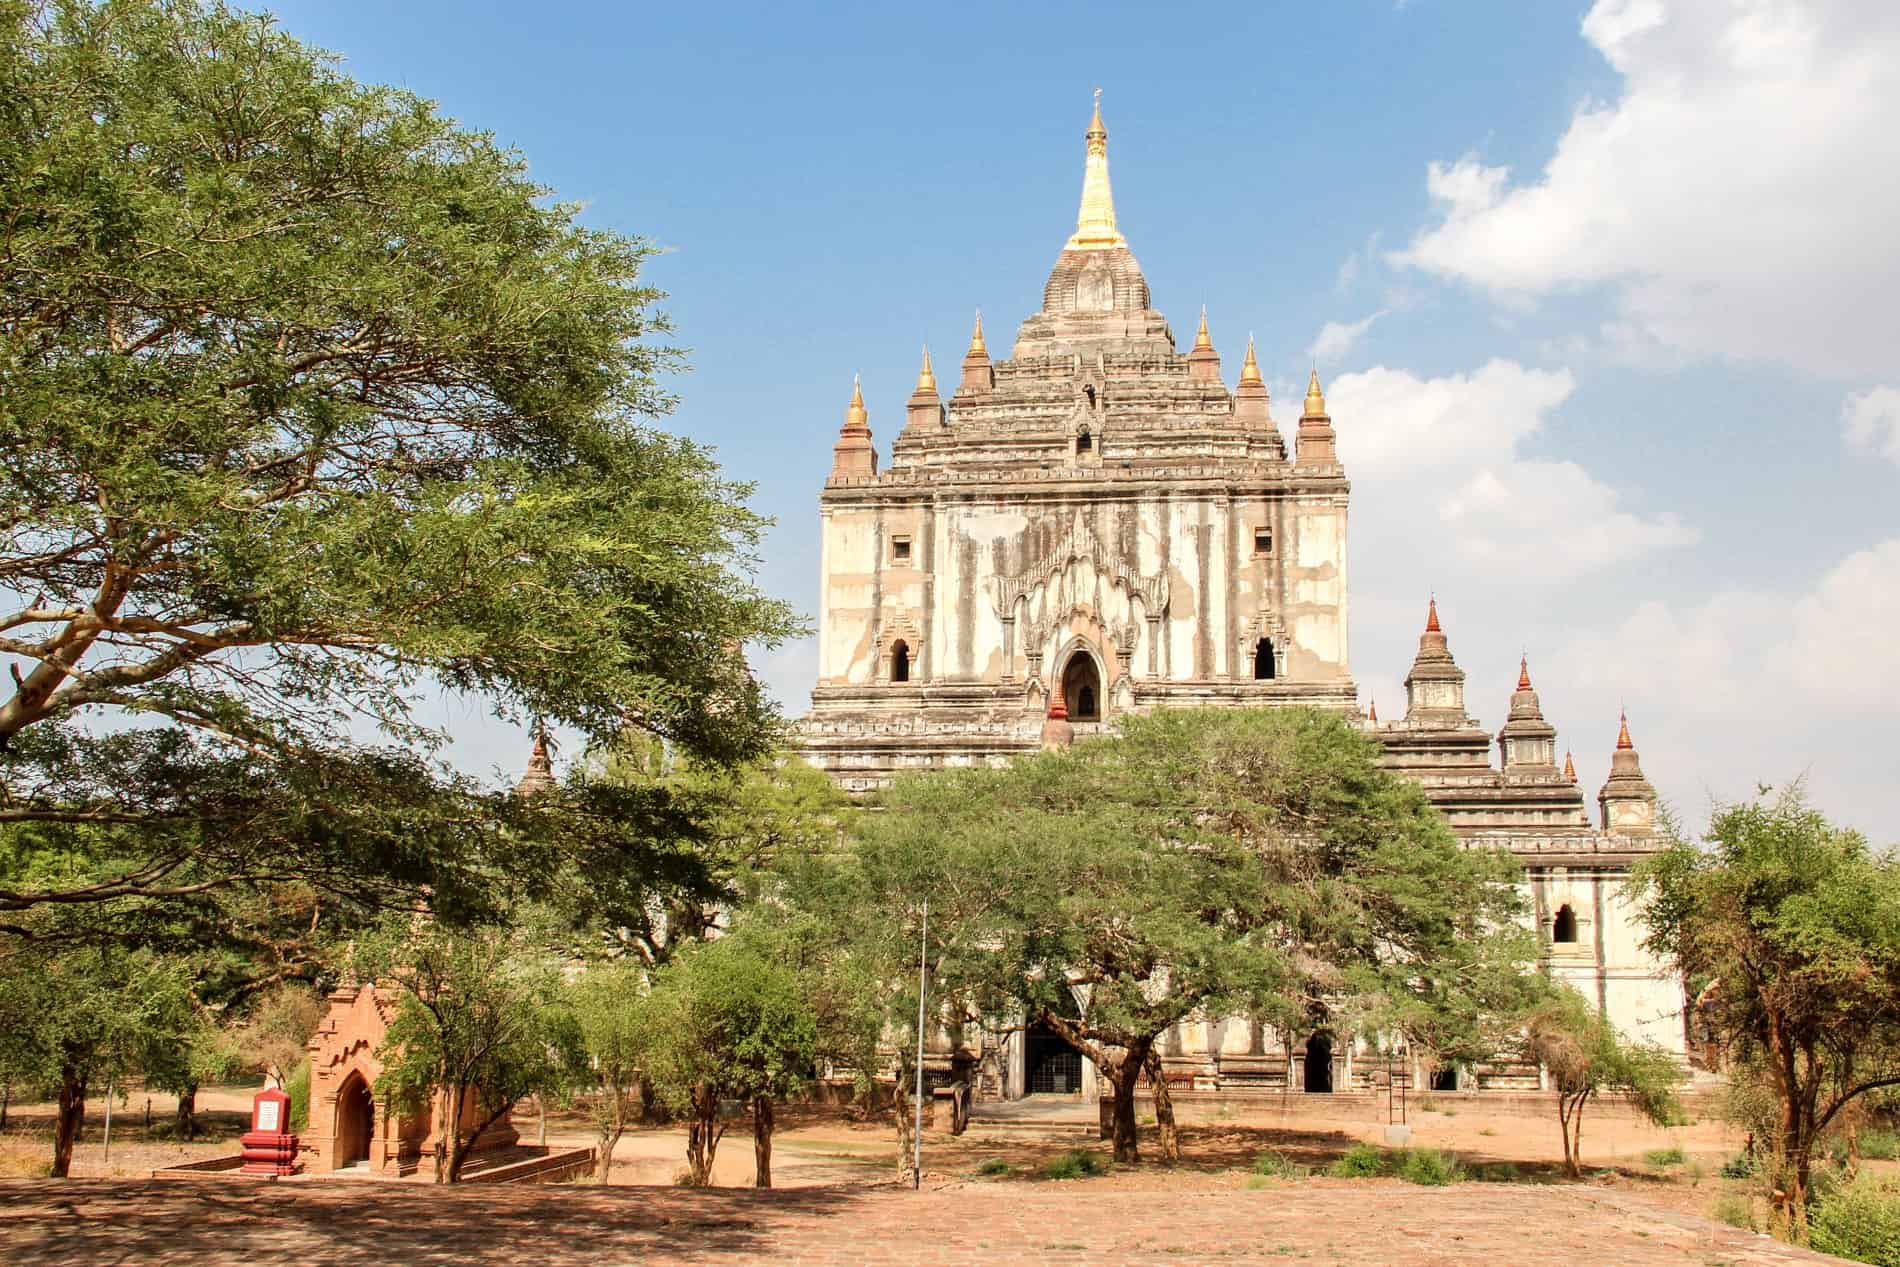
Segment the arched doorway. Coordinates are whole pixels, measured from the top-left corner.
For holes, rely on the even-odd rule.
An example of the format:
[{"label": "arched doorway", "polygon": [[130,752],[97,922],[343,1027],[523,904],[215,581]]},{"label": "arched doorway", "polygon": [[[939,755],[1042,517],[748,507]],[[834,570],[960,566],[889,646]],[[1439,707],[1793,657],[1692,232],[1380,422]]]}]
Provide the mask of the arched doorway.
[{"label": "arched doorway", "polygon": [[374,1115],[374,1102],[369,1087],[359,1073],[352,1073],[337,1094],[335,1166],[341,1168],[369,1159]]},{"label": "arched doorway", "polygon": [[1316,1031],[1307,1039],[1304,1064],[1304,1090],[1309,1093],[1331,1093],[1333,1089],[1333,1073],[1332,1069],[1333,1037],[1324,1031]]},{"label": "arched doorway", "polygon": [[1256,642],[1254,662],[1254,680],[1273,680],[1276,675],[1276,667],[1274,647],[1270,639],[1262,638]]},{"label": "arched doorway", "polygon": [[1063,699],[1069,717],[1076,721],[1101,721],[1101,685],[1100,676],[1093,659],[1087,652],[1077,649],[1070,657],[1063,671],[1062,684]]},{"label": "arched doorway", "polygon": [[1553,942],[1574,945],[1578,940],[1577,919],[1572,907],[1565,903],[1558,911],[1553,922]]},{"label": "arched doorway", "polygon": [[907,683],[910,675],[910,653],[906,642],[900,639],[894,643],[891,653],[891,661],[890,680],[894,683]]},{"label": "arched doorway", "polygon": [[1047,1023],[1039,1022],[1026,1030],[1025,1055],[1026,1090],[1028,1094],[1054,1094],[1073,1095],[1081,1088],[1081,1053],[1064,1039]]}]

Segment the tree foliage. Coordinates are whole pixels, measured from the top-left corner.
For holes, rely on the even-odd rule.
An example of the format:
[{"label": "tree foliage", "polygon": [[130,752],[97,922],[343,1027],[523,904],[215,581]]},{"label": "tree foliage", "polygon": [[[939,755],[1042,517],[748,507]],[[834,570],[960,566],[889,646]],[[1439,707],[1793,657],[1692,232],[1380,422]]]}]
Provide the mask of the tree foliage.
[{"label": "tree foliage", "polygon": [[563,1096],[581,1059],[580,1037],[558,969],[529,931],[519,928],[447,929],[435,923],[392,923],[359,953],[358,968],[381,988],[397,991],[397,1007],[376,1055],[385,1065],[375,1087],[377,1094],[413,1111],[430,1107],[445,1139],[436,1159],[437,1183],[457,1183],[474,1143],[519,1101],[531,1095]]},{"label": "tree foliage", "polygon": [[1125,719],[1120,735],[1026,758],[1006,768],[900,779],[864,823],[854,859],[867,906],[916,933],[912,913],[926,896],[940,933],[930,939],[932,974],[951,1017],[1013,1011],[1051,1027],[1088,1055],[1113,1088],[1115,1154],[1126,1162],[1138,1158],[1133,1102],[1137,1081],[1166,1030],[1190,1016],[1250,1013],[1284,1024],[1332,1024],[1402,1036],[1442,1052],[1490,1055],[1503,1037],[1497,1022],[1520,996],[1532,945],[1515,923],[1514,864],[1503,854],[1462,848],[1418,788],[1380,769],[1373,746],[1339,719],[1307,710],[1164,710]]},{"label": "tree foliage", "polygon": [[1524,1025],[1526,1057],[1543,1068],[1555,1089],[1566,1166],[1572,1177],[1581,1178],[1581,1131],[1584,1112],[1590,1100],[1602,1092],[1622,1093],[1638,1113],[1659,1125],[1666,1125],[1680,1118],[1680,1106],[1673,1089],[1682,1081],[1682,1070],[1674,1055],[1654,1045],[1625,1042],[1602,1012],[1575,990],[1558,984],[1526,1014]]},{"label": "tree foliage", "polygon": [[1737,1076],[1760,1080],[1772,1093],[1776,1109],[1770,1140],[1786,1230],[1798,1238],[1805,1234],[1812,1157],[1821,1135],[1861,1096],[1900,1084],[1900,859],[1873,851],[1860,833],[1835,826],[1808,804],[1798,784],[1770,797],[1717,807],[1701,846],[1681,841],[1641,867],[1633,883],[1650,930],[1650,950],[1675,962],[1687,980],[1705,982],[1700,1011],[1733,1060]]},{"label": "tree foliage", "polygon": [[769,743],[771,716],[737,649],[791,630],[790,614],[747,579],[761,523],[704,450],[650,426],[669,406],[656,375],[678,363],[642,272],[651,245],[590,227],[527,178],[524,160],[402,91],[356,83],[264,18],[193,0],[5,0],[0,9],[0,642],[17,673],[0,700],[0,822],[38,826],[37,848],[71,848],[79,826],[106,831],[110,867],[70,889],[9,888],[0,905],[199,892],[205,886],[293,876],[343,891],[382,884],[452,900],[521,845],[500,798],[446,776],[422,756],[359,742],[365,725],[410,748],[439,740],[410,710],[419,692],[438,686],[478,694],[504,715],[556,717],[603,738],[632,723],[713,761],[748,758]]},{"label": "tree foliage", "polygon": [[687,948],[654,973],[651,990],[639,1006],[639,1047],[642,1066],[668,1104],[688,1120],[688,1176],[695,1186],[709,1183],[716,1152],[725,1128],[719,1117],[721,1100],[739,1100],[753,1115],[757,1187],[770,1187],[770,1150],[775,1104],[809,1082],[817,1052],[817,1020],[798,973],[772,953],[770,940],[743,929],[734,934]]},{"label": "tree foliage", "polygon": [[645,992],[645,970],[636,962],[624,959],[590,965],[585,974],[571,985],[571,1002],[581,1044],[589,1064],[587,1079],[600,1094],[592,1110],[597,1139],[596,1180],[603,1185],[609,1183],[615,1149],[637,1111],[640,1079],[641,1010]]}]

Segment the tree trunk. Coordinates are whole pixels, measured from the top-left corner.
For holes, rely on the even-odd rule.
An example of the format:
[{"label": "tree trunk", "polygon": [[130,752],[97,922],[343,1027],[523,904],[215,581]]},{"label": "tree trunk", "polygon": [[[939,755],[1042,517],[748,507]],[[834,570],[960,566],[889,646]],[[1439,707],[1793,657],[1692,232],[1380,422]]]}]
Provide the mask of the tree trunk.
[{"label": "tree trunk", "polygon": [[1141,1073],[1152,1043],[1141,1043],[1128,1048],[1109,1073],[1113,1092],[1113,1157],[1118,1164],[1130,1165],[1139,1164],[1139,1153],[1135,1098]]},{"label": "tree trunk", "polygon": [[84,1075],[73,1067],[69,1066],[62,1070],[62,1079],[59,1087],[55,1128],[55,1150],[50,1176],[54,1178],[65,1178],[69,1176],[73,1151],[83,1125],[87,1081]]},{"label": "tree trunk", "polygon": [[754,1097],[752,1108],[755,1161],[755,1188],[771,1188],[771,1162],[772,1136],[774,1128],[774,1111],[772,1099],[767,1096]]},{"label": "tree trunk", "polygon": [[703,1083],[695,1086],[691,1094],[693,1117],[689,1125],[688,1147],[689,1181],[692,1187],[709,1186],[717,1147],[723,1131],[719,1128],[717,1120],[719,1104],[717,1095]]},{"label": "tree trunk", "polygon": [[1106,1085],[1098,1087],[1098,1138],[1104,1140],[1113,1140],[1115,1130],[1114,1117],[1115,1113],[1113,1087],[1113,1079],[1098,1065],[1098,1072],[1101,1076],[1100,1081]]},{"label": "tree trunk", "polygon": [[893,1098],[899,1148],[897,1163],[897,1177],[900,1185],[910,1185],[918,1180],[915,1173],[916,1151],[914,1103],[912,1088],[915,1075],[914,1063],[901,1061]]},{"label": "tree trunk", "polygon": [[458,1180],[461,1167],[462,1142],[461,1119],[465,1102],[465,1087],[458,1082],[450,1084],[446,1089],[444,1119],[436,1126],[440,1140],[436,1153],[436,1183],[451,1184]]},{"label": "tree trunk", "polygon": [[1153,1093],[1160,1148],[1164,1162],[1171,1165],[1179,1161],[1180,1155],[1177,1128],[1171,1098],[1171,1092],[1166,1083],[1164,1067],[1158,1051],[1151,1048],[1146,1059],[1145,1068]]},{"label": "tree trunk", "polygon": [[609,1184],[614,1150],[624,1134],[627,1102],[628,1098],[624,1087],[609,1084],[610,1108],[608,1115],[603,1119],[598,1136],[598,1150],[596,1166],[596,1181],[603,1186]]},{"label": "tree trunk", "polygon": [[179,1095],[176,1113],[176,1129],[180,1138],[188,1141],[195,1138],[198,1127],[195,1115],[196,1084],[190,1084]]},{"label": "tree trunk", "polygon": [[1581,1173],[1576,1148],[1573,1142],[1571,1122],[1573,1110],[1573,1102],[1568,1094],[1559,1089],[1557,1094],[1560,1125],[1560,1137],[1563,1147],[1565,1168],[1569,1176],[1574,1179],[1581,1179]]},{"label": "tree trunk", "polygon": [[640,1107],[640,1121],[647,1125],[657,1125],[664,1124],[671,1118],[664,1105],[659,1099],[654,1086],[650,1078],[643,1074],[639,1077],[638,1088]]}]

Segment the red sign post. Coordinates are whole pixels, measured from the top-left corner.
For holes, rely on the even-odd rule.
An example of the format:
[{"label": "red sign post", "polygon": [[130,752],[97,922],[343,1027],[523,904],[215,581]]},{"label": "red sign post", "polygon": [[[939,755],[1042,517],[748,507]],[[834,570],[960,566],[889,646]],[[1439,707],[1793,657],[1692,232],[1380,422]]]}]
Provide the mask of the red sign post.
[{"label": "red sign post", "polygon": [[249,1174],[286,1176],[297,1171],[298,1137],[289,1132],[290,1097],[280,1089],[268,1088],[254,1096],[251,1127],[241,1138],[243,1163],[242,1170]]}]

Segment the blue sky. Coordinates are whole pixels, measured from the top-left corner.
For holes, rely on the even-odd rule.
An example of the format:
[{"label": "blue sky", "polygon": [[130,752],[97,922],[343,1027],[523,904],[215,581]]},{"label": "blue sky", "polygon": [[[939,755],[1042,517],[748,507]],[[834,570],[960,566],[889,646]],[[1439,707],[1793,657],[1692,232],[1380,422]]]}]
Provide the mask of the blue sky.
[{"label": "blue sky", "polygon": [[[1710,801],[1804,773],[1823,808],[1887,841],[1900,838],[1894,695],[1900,692],[1900,318],[1900,141],[1900,19],[1870,0],[1604,0],[1582,5],[1431,1],[1261,5],[673,6],[314,1],[274,5],[287,30],[339,53],[355,77],[404,85],[525,153],[536,178],[584,205],[589,223],[650,237],[670,250],[651,269],[692,361],[671,426],[711,444],[778,524],[766,545],[765,583],[810,614],[817,604],[816,500],[854,373],[861,373],[880,449],[899,425],[922,342],[954,364],[979,306],[996,350],[1030,311],[1074,215],[1090,89],[1102,87],[1118,214],[1161,308],[1185,341],[1204,302],[1230,382],[1250,330],[1277,401],[1293,400],[1313,360],[1326,378],[1353,499],[1353,667],[1366,695],[1396,717],[1428,590],[1436,588],[1476,716],[1500,724],[1521,652],[1593,795],[1625,703],[1649,774],[1693,824]],[[480,770],[519,765],[520,739],[443,700],[459,760]],[[803,643],[756,658],[790,713],[803,711],[815,657]]]}]

